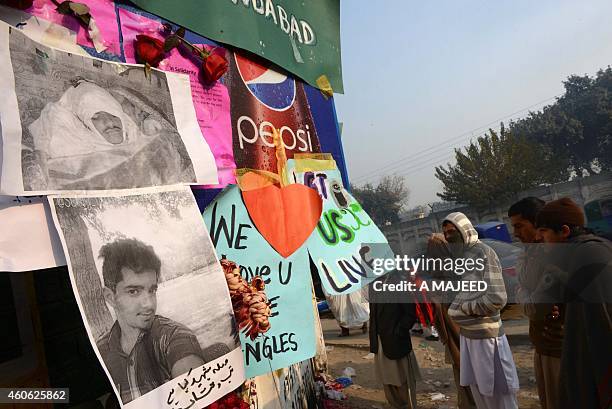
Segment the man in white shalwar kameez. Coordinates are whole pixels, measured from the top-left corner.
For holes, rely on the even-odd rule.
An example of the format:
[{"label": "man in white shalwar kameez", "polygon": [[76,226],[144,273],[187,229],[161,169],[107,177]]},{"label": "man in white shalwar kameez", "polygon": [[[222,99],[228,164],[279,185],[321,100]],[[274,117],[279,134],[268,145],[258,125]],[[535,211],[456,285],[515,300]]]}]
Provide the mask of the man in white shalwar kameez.
[{"label": "man in white shalwar kameez", "polygon": [[[506,336],[503,331],[500,312],[506,303],[507,298],[499,259],[493,250],[478,239],[478,234],[467,217],[463,213],[456,212],[448,215],[443,222],[444,235],[450,246],[453,259],[473,260],[472,264],[475,268],[465,272],[462,277],[462,281],[484,281],[488,285],[484,291],[464,291],[457,293],[448,311],[450,317],[460,328],[460,386],[470,386],[477,409],[518,409],[516,394],[519,388],[517,372]],[[469,264],[463,260],[464,266]]]}]

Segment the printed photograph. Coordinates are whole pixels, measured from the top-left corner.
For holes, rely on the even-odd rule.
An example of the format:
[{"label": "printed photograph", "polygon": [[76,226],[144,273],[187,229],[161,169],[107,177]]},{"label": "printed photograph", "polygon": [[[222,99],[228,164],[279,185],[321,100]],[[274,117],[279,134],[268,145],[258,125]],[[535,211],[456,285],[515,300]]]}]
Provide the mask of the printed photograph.
[{"label": "printed photograph", "polygon": [[193,163],[177,129],[171,94],[166,74],[155,70],[145,73],[144,68],[112,63],[63,52],[40,45],[16,30],[11,29],[9,39],[11,61],[21,125],[21,165],[24,191],[80,190],[97,190],[154,186],[196,181]]},{"label": "printed photograph", "polygon": [[239,348],[239,340],[232,308],[224,276],[189,188],[181,188],[146,194],[50,198],[67,255],[73,286],[92,341],[124,404],[132,401],[154,390],[167,382]]}]

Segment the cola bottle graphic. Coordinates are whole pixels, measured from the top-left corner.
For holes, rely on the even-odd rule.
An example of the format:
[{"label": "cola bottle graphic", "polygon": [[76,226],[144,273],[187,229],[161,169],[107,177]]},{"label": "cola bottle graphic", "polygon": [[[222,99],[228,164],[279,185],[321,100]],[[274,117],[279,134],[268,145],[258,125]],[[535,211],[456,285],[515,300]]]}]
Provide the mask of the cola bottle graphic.
[{"label": "cola bottle graphic", "polygon": [[292,159],[295,153],[320,153],[320,146],[314,122],[303,83],[281,72],[271,64],[250,54],[230,53],[229,68],[224,80],[230,95],[232,130],[234,157],[237,169],[248,168],[277,173],[276,151],[273,141],[273,127],[279,132],[284,145],[287,158]]}]

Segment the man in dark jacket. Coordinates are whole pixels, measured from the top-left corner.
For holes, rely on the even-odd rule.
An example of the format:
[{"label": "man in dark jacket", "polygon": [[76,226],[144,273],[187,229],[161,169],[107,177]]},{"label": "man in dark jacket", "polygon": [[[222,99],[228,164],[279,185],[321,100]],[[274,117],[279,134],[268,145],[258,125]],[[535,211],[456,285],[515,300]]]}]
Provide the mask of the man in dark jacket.
[{"label": "man in dark jacket", "polygon": [[[401,302],[397,294],[389,294],[389,299],[383,294],[370,295],[370,327],[369,331],[370,343],[370,351],[375,354],[375,367],[377,375],[383,386],[386,397],[391,406],[398,409],[416,409],[416,381],[420,378],[418,366],[412,348],[410,330],[416,320],[416,312],[415,305],[406,298],[406,302]],[[399,273],[395,272],[380,278],[386,284],[399,282],[403,279]],[[376,288],[373,283],[369,289]]]},{"label": "man in dark jacket", "polygon": [[[534,370],[540,402],[542,409],[559,409],[559,379],[562,343],[562,329],[564,317],[563,311],[564,307],[561,301],[561,288],[557,285],[547,285],[545,278],[558,269],[550,263],[542,250],[543,245],[537,242],[536,216],[546,203],[535,197],[526,197],[515,203],[509,208],[508,213],[514,232],[514,236],[524,244],[524,252],[518,260],[517,265],[519,288],[517,292],[517,300],[522,306],[525,314],[529,319],[529,337],[535,348],[534,353]],[[549,337],[543,336],[545,326],[555,327],[556,331],[549,333]],[[554,308],[560,313],[551,320],[551,314]]]},{"label": "man in dark jacket", "polygon": [[[562,271],[559,281],[564,284],[565,320],[561,363],[559,404],[561,408],[612,408],[612,246],[609,241],[591,234],[585,230],[585,217],[581,208],[568,197],[547,203],[539,212],[536,220],[539,236],[548,246],[553,259]],[[551,327],[544,327],[544,336],[555,337],[555,329]],[[553,317],[558,315],[557,311],[552,311]]]}]

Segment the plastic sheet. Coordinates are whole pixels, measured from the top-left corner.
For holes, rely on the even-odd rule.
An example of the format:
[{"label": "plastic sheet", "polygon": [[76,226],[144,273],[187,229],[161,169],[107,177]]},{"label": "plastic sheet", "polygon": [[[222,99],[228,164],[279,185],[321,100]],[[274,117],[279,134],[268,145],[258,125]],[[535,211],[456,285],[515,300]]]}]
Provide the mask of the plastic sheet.
[{"label": "plastic sheet", "polygon": [[347,328],[360,327],[369,320],[369,304],[363,290],[367,291],[367,286],[358,291],[356,291],[346,295],[332,295],[323,290],[328,303],[329,307],[340,326]]}]

